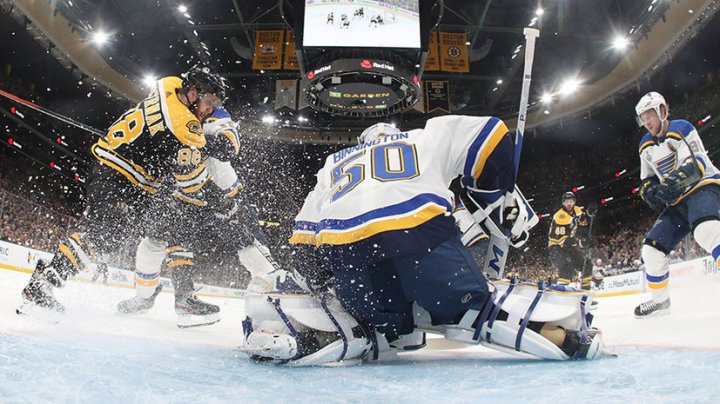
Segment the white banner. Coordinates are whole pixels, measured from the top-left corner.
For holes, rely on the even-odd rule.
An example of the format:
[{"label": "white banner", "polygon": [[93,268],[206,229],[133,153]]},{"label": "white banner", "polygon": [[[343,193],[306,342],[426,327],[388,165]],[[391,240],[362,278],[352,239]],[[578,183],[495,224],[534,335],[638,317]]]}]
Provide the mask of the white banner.
[{"label": "white banner", "polygon": [[[21,272],[30,273],[34,270],[38,260],[41,259],[48,263],[52,260],[52,253],[21,246],[0,240],[0,270],[9,270]],[[129,270],[112,267],[108,267],[108,284],[112,286],[130,288],[134,288],[134,272]],[[217,286],[200,284],[196,284],[196,288],[200,288],[197,295],[237,298],[244,296],[246,290],[226,288]],[[93,277],[97,274],[94,272],[80,272],[73,280],[85,282],[93,282]],[[164,291],[173,291],[172,281],[166,278],[161,278]],[[104,277],[100,274],[94,282],[99,283],[104,281]]]},{"label": "white banner", "polygon": [[[645,275],[644,271],[637,271],[629,273],[613,276],[605,277],[598,287],[598,297],[602,297],[625,294],[640,293],[647,290]],[[675,263],[670,265],[670,275],[671,279],[692,275],[698,275],[713,276],[718,275],[719,271],[716,263],[711,256],[707,256],[687,261]]]}]

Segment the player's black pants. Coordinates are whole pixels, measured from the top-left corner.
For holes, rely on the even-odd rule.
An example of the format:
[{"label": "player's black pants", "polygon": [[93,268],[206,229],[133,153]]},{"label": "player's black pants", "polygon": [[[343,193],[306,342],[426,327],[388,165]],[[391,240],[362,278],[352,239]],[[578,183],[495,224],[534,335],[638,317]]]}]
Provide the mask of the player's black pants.
[{"label": "player's black pants", "polygon": [[585,283],[584,278],[591,276],[588,270],[583,268],[584,258],[584,253],[581,249],[573,247],[568,247],[552,246],[548,248],[549,252],[549,257],[552,265],[558,275],[558,281],[568,283],[576,279],[578,272],[582,272],[583,276],[583,283]]},{"label": "player's black pants", "polygon": [[148,203],[150,195],[130,183],[117,172],[105,166],[98,164],[92,170],[88,179],[86,191],[87,205],[77,226],[69,232],[69,237],[61,242],[51,264],[64,279],[84,269],[87,259],[100,260],[107,254],[118,251],[128,242],[136,242],[145,229],[140,216]]},{"label": "player's black pants", "polygon": [[348,312],[358,320],[373,325],[391,341],[401,335],[410,333],[414,330],[413,301],[430,313],[432,325],[449,324],[456,324],[469,309],[482,310],[490,296],[485,278],[465,247],[458,238],[451,238],[434,247],[430,251],[424,250],[387,259],[367,265],[355,267],[345,266],[333,268],[335,279],[335,290],[338,298]]}]

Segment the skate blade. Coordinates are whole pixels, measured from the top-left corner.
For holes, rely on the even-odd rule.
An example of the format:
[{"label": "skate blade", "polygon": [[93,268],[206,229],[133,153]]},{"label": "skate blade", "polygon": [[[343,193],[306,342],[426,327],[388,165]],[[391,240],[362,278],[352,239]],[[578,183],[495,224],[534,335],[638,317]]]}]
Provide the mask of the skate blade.
[{"label": "skate blade", "polygon": [[37,320],[50,323],[55,324],[59,323],[63,317],[63,313],[42,307],[39,306],[33,303],[23,302],[16,310],[16,314],[22,316],[28,317]]},{"label": "skate blade", "polygon": [[656,311],[652,313],[642,316],[634,315],[635,318],[639,319],[643,319],[656,317],[660,317],[671,314],[671,311],[668,307],[668,309]]},{"label": "skate blade", "polygon": [[150,311],[146,309],[134,312],[127,312],[119,310],[116,311],[116,314],[123,316],[132,317],[134,317],[146,314]]},{"label": "skate blade", "polygon": [[214,314],[206,315],[202,316],[189,314],[178,314],[177,323],[178,328],[184,329],[185,328],[189,328],[206,326],[214,324],[220,321],[219,312]]}]

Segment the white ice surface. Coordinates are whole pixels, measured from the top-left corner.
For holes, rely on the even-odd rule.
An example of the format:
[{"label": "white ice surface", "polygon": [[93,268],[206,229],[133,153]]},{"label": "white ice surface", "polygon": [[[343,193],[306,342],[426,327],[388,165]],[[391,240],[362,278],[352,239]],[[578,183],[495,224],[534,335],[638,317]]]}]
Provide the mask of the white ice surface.
[{"label": "white ice surface", "polygon": [[637,295],[601,299],[594,324],[602,328],[607,342],[620,357],[593,361],[567,362],[520,361],[478,346],[457,350],[428,350],[402,355],[398,362],[337,368],[312,368],[292,369],[254,363],[235,350],[241,340],[242,299],[204,298],[221,306],[222,322],[209,327],[181,330],[175,326],[172,294],[161,294],[153,311],[141,317],[126,317],[115,314],[115,304],[135,291],[72,281],[56,294],[68,310],[58,324],[41,318],[16,315],[14,311],[20,300],[20,292],[29,275],[0,269],[0,402],[191,402],[313,402],[437,402],[519,401],[546,402],[577,400],[592,402],[641,402],[672,401],[715,402],[720,394],[720,384],[715,381],[720,370],[720,292],[720,277],[682,278],[673,284],[673,313],[640,321],[631,316],[632,308],[647,296]]},{"label": "white ice surface", "polygon": [[[359,5],[332,4],[334,5],[314,5],[306,8],[304,35],[304,45],[314,47],[336,46],[349,47],[382,47],[405,48],[420,48],[419,19],[409,17],[393,12],[394,20],[386,16],[384,26],[370,27],[371,15],[385,15],[383,9],[364,5],[365,18],[353,17],[354,11],[358,9]],[[346,14],[351,23],[348,28],[342,28],[341,14]],[[330,12],[334,12],[334,24],[327,24],[327,17]]]}]

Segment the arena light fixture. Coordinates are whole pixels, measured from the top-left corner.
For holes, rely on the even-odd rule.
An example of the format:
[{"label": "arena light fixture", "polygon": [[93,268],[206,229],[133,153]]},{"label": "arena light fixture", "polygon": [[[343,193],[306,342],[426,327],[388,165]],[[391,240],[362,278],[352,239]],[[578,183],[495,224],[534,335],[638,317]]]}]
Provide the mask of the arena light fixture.
[{"label": "arena light fixture", "polygon": [[544,9],[540,7],[538,7],[535,12],[535,15],[539,17],[543,15],[544,13]]},{"label": "arena light fixture", "polygon": [[152,74],[147,74],[143,77],[142,82],[143,84],[148,87],[152,87],[155,83],[157,80],[157,78]]},{"label": "arena light fixture", "polygon": [[275,122],[275,118],[271,115],[264,115],[262,118],[262,122],[266,124],[271,124]]},{"label": "arena light fixture", "polygon": [[187,13],[188,9],[185,5],[182,4],[178,6],[177,10],[181,13]]},{"label": "arena light fixture", "polygon": [[548,104],[552,102],[552,94],[548,93],[544,93],[541,97],[541,102],[544,104]]},{"label": "arena light fixture", "polygon": [[570,95],[577,91],[579,89],[580,85],[580,81],[576,78],[569,78],[564,81],[560,87],[560,93],[564,95]]},{"label": "arena light fixture", "polygon": [[630,40],[626,37],[622,35],[618,35],[613,39],[612,44],[613,48],[617,50],[622,51],[626,50],[630,43]]},{"label": "arena light fixture", "polygon": [[92,34],[92,42],[99,46],[101,46],[108,42],[110,38],[109,34],[101,30],[99,30]]}]

